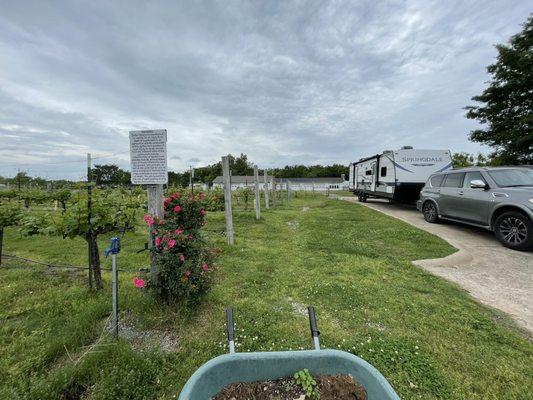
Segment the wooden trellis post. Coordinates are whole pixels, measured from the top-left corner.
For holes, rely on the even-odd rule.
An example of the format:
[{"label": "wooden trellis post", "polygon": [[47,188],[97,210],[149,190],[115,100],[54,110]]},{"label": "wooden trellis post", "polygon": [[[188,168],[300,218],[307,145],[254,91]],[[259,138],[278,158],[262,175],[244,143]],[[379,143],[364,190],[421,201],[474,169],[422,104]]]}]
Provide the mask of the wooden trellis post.
[{"label": "wooden trellis post", "polygon": [[265,204],[265,208],[268,209],[269,209],[269,188],[267,171],[265,168],[264,173],[264,188]]},{"label": "wooden trellis post", "polygon": [[272,203],[273,207],[277,206],[276,205],[276,186],[275,179],[276,178],[272,177],[272,193],[271,191]]},{"label": "wooden trellis post", "polygon": [[228,245],[234,245],[234,234],[232,216],[232,198],[231,183],[229,165],[229,156],[223,156],[222,160],[223,178],[224,186],[225,214],[226,222],[226,231],[227,241]]},{"label": "wooden trellis post", "polygon": [[255,202],[256,220],[260,220],[260,199],[259,184],[258,169],[257,165],[254,165],[254,180],[255,198]]}]

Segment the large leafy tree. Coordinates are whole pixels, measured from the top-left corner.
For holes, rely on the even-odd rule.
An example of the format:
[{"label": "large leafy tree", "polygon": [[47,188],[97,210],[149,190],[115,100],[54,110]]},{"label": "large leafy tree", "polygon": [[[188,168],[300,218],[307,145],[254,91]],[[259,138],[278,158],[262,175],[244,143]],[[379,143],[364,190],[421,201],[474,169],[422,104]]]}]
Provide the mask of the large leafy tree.
[{"label": "large leafy tree", "polygon": [[508,45],[496,45],[498,55],[496,63],[487,67],[488,73],[492,76],[488,86],[481,95],[476,96],[471,99],[481,104],[467,107],[467,118],[478,120],[485,128],[471,131],[470,136],[471,141],[483,143],[496,148],[493,157],[501,164],[533,164],[533,14],[526,22],[522,31],[511,38]]},{"label": "large leafy tree", "polygon": [[452,160],[454,168],[459,168],[475,166],[488,166],[492,165],[493,160],[480,153],[476,155],[465,152],[461,152],[457,153],[453,153]]},{"label": "large leafy tree", "polygon": [[111,164],[107,165],[97,165],[91,170],[91,174],[97,185],[130,185],[131,176],[130,172],[122,169],[115,165]]}]

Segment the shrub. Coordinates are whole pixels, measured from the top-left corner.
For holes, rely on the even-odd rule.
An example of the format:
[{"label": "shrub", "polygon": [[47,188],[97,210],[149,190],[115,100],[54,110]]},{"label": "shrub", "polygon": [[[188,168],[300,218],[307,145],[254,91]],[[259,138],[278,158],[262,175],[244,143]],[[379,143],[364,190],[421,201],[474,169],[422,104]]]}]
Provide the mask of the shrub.
[{"label": "shrub", "polygon": [[203,201],[205,209],[208,211],[223,211],[225,206],[224,198],[224,194],[222,190],[211,190],[205,194],[205,197]]},{"label": "shrub", "polygon": [[152,250],[158,270],[157,280],[150,278],[148,282],[148,288],[154,292],[159,298],[167,303],[181,302],[194,303],[198,301],[202,295],[206,293],[211,285],[213,268],[212,263],[213,255],[200,231],[205,222],[206,211],[203,204],[205,196],[202,192],[198,196],[190,195],[186,196],[176,192],[164,200],[165,218],[160,220],[149,215],[145,215],[145,220],[151,229],[155,241]]},{"label": "shrub", "polygon": [[21,221],[22,215],[19,205],[12,202],[5,202],[0,204],[0,265],[2,262],[2,256],[3,234],[4,228],[7,227],[16,225]]}]

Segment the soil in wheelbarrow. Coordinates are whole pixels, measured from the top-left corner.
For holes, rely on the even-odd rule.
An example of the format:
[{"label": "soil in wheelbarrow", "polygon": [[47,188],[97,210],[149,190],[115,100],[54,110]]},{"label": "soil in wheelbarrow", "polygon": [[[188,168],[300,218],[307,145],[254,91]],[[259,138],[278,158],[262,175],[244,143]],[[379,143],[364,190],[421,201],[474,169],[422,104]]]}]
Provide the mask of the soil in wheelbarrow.
[{"label": "soil in wheelbarrow", "polygon": [[[211,399],[215,400],[300,400],[307,399],[302,389],[294,383],[292,378],[283,378],[276,380],[251,382],[249,383],[233,383],[222,390]],[[317,383],[321,400],[367,400],[367,394],[365,388],[348,375],[318,375],[313,377]]]}]

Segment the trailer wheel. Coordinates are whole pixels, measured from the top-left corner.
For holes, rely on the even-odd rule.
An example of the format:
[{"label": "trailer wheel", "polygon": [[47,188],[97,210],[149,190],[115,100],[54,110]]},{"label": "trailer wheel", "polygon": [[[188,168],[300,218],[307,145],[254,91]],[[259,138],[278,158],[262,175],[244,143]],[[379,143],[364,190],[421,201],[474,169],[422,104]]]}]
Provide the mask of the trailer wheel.
[{"label": "trailer wheel", "polygon": [[359,202],[363,202],[363,203],[367,201],[367,195],[363,193],[360,193],[358,196],[358,198]]},{"label": "trailer wheel", "polygon": [[423,209],[422,209],[424,217],[425,220],[430,223],[435,223],[439,220],[437,208],[435,204],[431,201],[427,201],[423,206]]}]

